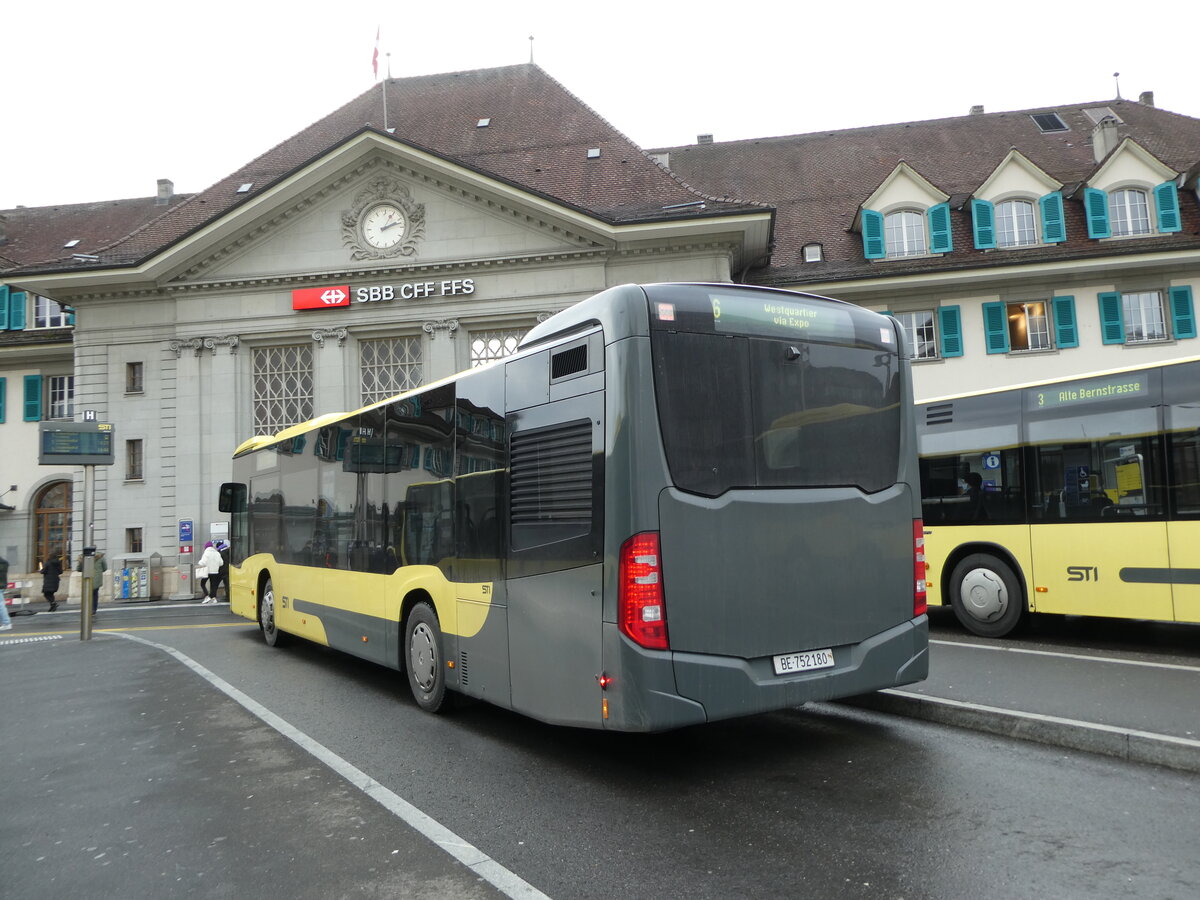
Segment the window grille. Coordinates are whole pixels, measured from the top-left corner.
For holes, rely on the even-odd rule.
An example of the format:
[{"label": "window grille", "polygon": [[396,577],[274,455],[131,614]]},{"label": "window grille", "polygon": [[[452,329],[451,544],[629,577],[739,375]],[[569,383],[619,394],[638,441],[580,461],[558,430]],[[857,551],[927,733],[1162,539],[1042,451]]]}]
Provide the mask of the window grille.
[{"label": "window grille", "polygon": [[360,372],[362,401],[364,405],[380,401],[420,386],[422,382],[422,357],[421,342],[418,337],[398,337],[361,341],[360,346]]},{"label": "window grille", "polygon": [[253,356],[254,392],[254,434],[270,434],[313,417],[313,367],[311,346],[297,345],[260,348],[255,348]]}]

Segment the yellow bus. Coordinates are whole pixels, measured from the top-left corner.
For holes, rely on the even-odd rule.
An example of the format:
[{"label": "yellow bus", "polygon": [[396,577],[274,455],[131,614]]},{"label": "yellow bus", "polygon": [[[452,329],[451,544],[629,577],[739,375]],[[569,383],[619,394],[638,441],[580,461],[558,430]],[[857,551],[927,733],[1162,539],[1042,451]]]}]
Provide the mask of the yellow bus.
[{"label": "yellow bus", "polygon": [[1010,633],[1029,612],[1200,623],[1200,356],[1161,365],[1109,370],[1067,380],[929,400],[918,408],[919,449],[930,605],[951,605],[963,627],[985,637]]}]

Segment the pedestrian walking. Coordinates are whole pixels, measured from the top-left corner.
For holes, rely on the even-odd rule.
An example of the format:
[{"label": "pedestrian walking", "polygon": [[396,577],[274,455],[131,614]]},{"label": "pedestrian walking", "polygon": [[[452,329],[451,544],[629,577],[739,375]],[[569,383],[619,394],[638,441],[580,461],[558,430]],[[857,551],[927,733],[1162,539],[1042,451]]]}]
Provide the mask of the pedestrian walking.
[{"label": "pedestrian walking", "polygon": [[55,596],[59,589],[61,580],[62,564],[59,556],[54,556],[45,562],[42,568],[43,581],[42,590],[43,595],[49,604],[49,611],[53,612],[57,609],[58,603]]},{"label": "pedestrian walking", "polygon": [[220,554],[211,542],[207,542],[197,567],[197,576],[200,580],[202,592],[207,592],[206,598],[202,601],[202,605],[217,604],[216,592],[220,579],[220,570],[223,562]]},{"label": "pedestrian walking", "polygon": [[8,573],[9,564],[6,558],[0,557],[0,631],[7,631],[12,629],[11,620],[7,609],[6,594],[7,596]]}]

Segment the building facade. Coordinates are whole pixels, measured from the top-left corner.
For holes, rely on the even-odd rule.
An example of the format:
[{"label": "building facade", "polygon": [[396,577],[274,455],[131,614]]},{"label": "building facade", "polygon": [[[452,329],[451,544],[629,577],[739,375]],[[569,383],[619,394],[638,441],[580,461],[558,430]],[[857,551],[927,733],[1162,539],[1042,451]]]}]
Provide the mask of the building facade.
[{"label": "building facade", "polygon": [[1151,97],[843,131],[642,151],[534,65],[386,81],[198,195],[176,198],[126,229],[68,248],[65,226],[35,248],[17,246],[27,226],[8,210],[1,278],[42,326],[0,331],[4,481],[20,487],[0,500],[0,547],[17,571],[36,568],[49,527],[69,530],[71,553],[83,547],[80,472],[36,466],[38,420],[81,418],[86,410],[116,429],[116,464],[97,472],[95,543],[110,554],[159,552],[168,564],[167,593],[187,592],[178,561],[181,519],[193,520],[198,544],[222,521],[215,502],[235,448],[247,438],[322,414],[351,409],[506,354],[539,319],[614,284],[642,281],[738,281],[816,291],[893,313],[904,323],[922,399],[1199,354],[1193,299],[1200,286],[1200,120],[1156,109]]}]

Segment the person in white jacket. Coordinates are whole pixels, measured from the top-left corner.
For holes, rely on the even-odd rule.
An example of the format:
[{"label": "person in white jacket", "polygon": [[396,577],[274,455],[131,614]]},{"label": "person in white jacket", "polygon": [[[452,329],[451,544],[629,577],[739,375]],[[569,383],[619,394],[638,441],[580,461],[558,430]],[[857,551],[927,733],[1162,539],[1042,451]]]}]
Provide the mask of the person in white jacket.
[{"label": "person in white jacket", "polygon": [[212,542],[207,542],[198,562],[196,576],[200,583],[202,592],[207,592],[207,597],[202,601],[202,605],[217,604],[216,593],[219,582],[218,574],[223,563],[222,559]]}]

